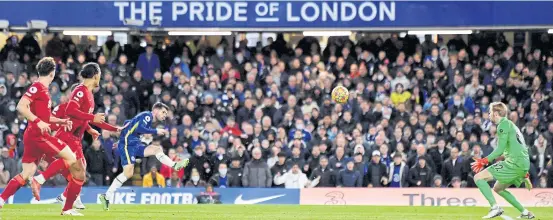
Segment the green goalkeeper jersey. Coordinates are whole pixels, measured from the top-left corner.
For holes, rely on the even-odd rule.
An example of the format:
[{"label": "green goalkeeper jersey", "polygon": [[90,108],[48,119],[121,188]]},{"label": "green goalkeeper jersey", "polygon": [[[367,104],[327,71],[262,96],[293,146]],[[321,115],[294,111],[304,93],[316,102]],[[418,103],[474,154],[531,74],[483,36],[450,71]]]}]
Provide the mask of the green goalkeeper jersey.
[{"label": "green goalkeeper jersey", "polygon": [[524,136],[516,125],[511,121],[505,117],[500,119],[500,120],[497,126],[497,132],[498,140],[496,149],[486,158],[491,162],[503,154],[505,158],[505,162],[514,165],[523,169],[528,170],[530,165],[528,149],[525,143]]}]

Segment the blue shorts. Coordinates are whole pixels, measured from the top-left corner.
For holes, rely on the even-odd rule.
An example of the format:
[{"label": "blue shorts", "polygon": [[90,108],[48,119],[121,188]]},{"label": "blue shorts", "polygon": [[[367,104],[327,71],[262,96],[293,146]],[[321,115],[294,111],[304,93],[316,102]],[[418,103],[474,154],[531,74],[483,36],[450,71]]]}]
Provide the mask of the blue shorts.
[{"label": "blue shorts", "polygon": [[146,146],[143,145],[140,140],[128,140],[126,143],[125,140],[120,140],[118,144],[118,148],[120,155],[121,161],[121,165],[124,166],[130,164],[135,164],[136,158],[142,158],[144,155],[144,153]]}]

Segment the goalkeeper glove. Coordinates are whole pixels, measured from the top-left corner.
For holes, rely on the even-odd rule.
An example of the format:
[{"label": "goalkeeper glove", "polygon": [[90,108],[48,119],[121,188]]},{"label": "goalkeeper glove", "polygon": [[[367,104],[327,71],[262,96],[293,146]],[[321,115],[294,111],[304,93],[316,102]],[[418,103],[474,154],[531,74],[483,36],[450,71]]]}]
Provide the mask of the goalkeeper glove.
[{"label": "goalkeeper glove", "polygon": [[481,159],[476,159],[475,162],[471,163],[471,167],[474,172],[474,173],[478,173],[483,170],[485,166],[489,164],[489,162],[487,158],[483,158]]},{"label": "goalkeeper glove", "polygon": [[529,191],[533,188],[532,182],[531,182],[529,173],[527,173],[524,180],[525,186]]}]

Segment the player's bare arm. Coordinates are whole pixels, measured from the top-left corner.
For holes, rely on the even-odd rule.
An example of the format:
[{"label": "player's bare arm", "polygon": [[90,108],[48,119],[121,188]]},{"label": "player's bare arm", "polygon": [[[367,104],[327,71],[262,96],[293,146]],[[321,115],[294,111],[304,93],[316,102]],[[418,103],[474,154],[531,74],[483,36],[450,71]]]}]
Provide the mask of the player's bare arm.
[{"label": "player's bare arm", "polygon": [[50,126],[48,123],[44,122],[31,112],[30,107],[30,103],[31,103],[30,99],[25,96],[23,96],[18,103],[17,107],[17,111],[22,115],[29,121],[36,123],[37,123],[37,125],[40,129],[42,133],[46,133],[45,132],[49,133],[50,131]]},{"label": "player's bare arm", "polygon": [[98,138],[100,135],[100,133],[96,130],[89,126],[88,125],[87,133],[88,133],[92,136],[93,140],[99,139]]}]

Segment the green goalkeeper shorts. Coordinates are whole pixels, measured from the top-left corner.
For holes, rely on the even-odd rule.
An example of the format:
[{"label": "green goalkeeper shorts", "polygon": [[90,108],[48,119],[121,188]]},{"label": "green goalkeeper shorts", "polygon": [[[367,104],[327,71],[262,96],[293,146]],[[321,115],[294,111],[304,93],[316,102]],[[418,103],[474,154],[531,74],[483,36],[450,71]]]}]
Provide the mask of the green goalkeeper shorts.
[{"label": "green goalkeeper shorts", "polygon": [[528,169],[524,169],[514,164],[503,161],[494,164],[488,167],[486,170],[491,173],[494,178],[501,184],[511,184],[517,186],[515,187],[519,187],[523,182],[527,172],[528,172]]}]

